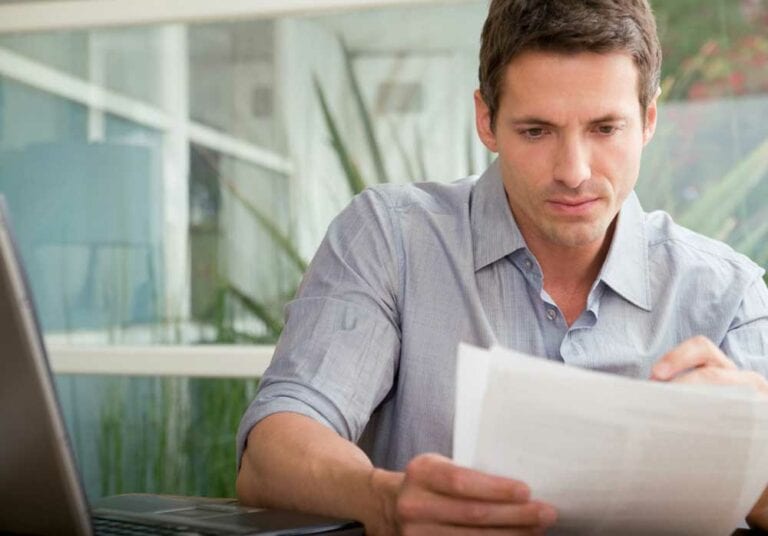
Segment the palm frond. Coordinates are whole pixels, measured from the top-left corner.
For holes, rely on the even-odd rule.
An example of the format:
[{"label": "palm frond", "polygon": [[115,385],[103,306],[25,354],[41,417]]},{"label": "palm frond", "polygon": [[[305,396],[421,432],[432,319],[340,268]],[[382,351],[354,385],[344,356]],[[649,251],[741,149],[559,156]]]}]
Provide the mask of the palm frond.
[{"label": "palm frond", "polygon": [[363,191],[366,186],[365,182],[357,166],[354,162],[342,138],[336,122],[331,111],[324,91],[316,76],[313,76],[313,83],[331,139],[331,143],[338,158],[351,192],[355,195]]},{"label": "palm frond", "polygon": [[423,139],[418,125],[415,125],[414,129],[415,147],[415,157],[417,164],[419,175],[423,181],[429,180],[428,179],[426,161],[426,157],[423,144]]},{"label": "palm frond", "polygon": [[283,323],[281,319],[275,316],[267,305],[247,295],[230,282],[226,287],[226,291],[237,299],[239,303],[245,307],[249,312],[261,320],[269,332],[277,336],[282,332],[283,327]]},{"label": "palm frond", "polygon": [[704,193],[679,219],[680,223],[710,236],[717,235],[739,205],[743,203],[768,172],[768,140],[767,138],[720,180],[713,183]]},{"label": "palm frond", "polygon": [[235,184],[231,180],[222,179],[221,183],[241,204],[253,216],[255,220],[268,234],[277,246],[285,253],[288,258],[300,273],[304,273],[308,266],[307,262],[303,259],[291,238],[280,229],[277,224],[260,210],[243,195],[240,192]]},{"label": "palm frond", "polygon": [[370,112],[365,102],[360,84],[354,69],[351,53],[342,38],[339,36],[339,40],[344,58],[344,64],[352,92],[352,95],[360,117],[376,174],[379,183],[387,183],[389,180]]},{"label": "palm frond", "polygon": [[402,163],[409,181],[414,182],[418,181],[419,179],[414,169],[413,163],[411,161],[396,125],[392,121],[389,124],[394,144]]},{"label": "palm frond", "polygon": [[768,243],[768,221],[761,222],[762,223],[750,228],[744,237],[735,244],[734,249],[748,255],[760,248],[763,248],[766,243]]}]

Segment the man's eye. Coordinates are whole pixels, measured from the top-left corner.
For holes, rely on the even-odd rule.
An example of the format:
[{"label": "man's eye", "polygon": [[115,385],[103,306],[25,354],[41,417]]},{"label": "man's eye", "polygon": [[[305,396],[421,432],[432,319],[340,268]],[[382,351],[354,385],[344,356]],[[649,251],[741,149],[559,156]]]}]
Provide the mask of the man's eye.
[{"label": "man's eye", "polygon": [[523,134],[527,139],[538,139],[544,136],[545,132],[543,128],[531,128],[523,130]]},{"label": "man's eye", "polygon": [[605,135],[609,135],[613,134],[617,131],[617,127],[610,125],[600,125],[602,126],[598,126],[597,131],[601,134]]}]

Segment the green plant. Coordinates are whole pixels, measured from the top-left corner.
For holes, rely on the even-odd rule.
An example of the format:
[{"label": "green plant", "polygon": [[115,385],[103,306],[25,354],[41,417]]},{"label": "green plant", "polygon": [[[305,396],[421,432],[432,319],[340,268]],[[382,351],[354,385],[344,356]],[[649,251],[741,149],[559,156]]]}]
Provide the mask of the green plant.
[{"label": "green plant", "polygon": [[[389,182],[389,176],[381,145],[377,135],[372,113],[364,99],[360,81],[354,69],[351,52],[340,36],[338,40],[342,53],[345,78],[357,112],[357,119],[363,131],[367,158],[372,164],[375,180],[365,177],[341,128],[339,119],[332,109],[326,92],[316,75],[312,76],[313,89],[329,136],[330,144],[338,161],[351,195],[360,194],[369,184]],[[210,314],[216,329],[215,342],[275,342],[283,327],[281,313],[284,303],[294,295],[297,286],[293,287],[282,299],[274,303],[259,301],[236,287],[232,282],[222,279],[217,284],[217,295],[214,308]],[[220,187],[231,195],[252,216],[254,223],[262,229],[290,262],[298,277],[306,271],[307,265],[290,235],[282,231],[280,227],[242,194],[234,183],[216,173]],[[396,151],[412,181],[426,179],[428,173],[422,133],[414,126],[414,146],[410,155],[398,135],[393,136]],[[267,335],[259,336],[236,329],[231,310],[234,303],[246,314],[258,318],[266,328]],[[473,154],[474,127],[471,123],[467,128],[466,147],[469,173],[476,172]],[[485,165],[491,164],[492,155],[487,151]],[[210,165],[211,170],[216,170],[216,165]]]},{"label": "green plant", "polygon": [[737,208],[751,196],[768,172],[768,139],[766,139],[721,179],[712,183],[687,210],[683,212],[679,218],[679,222],[710,236],[715,236],[721,233],[728,219],[736,212]]},{"label": "green plant", "polygon": [[[378,182],[383,183],[390,182],[374,126],[372,115],[365,102],[358,77],[355,72],[351,52],[340,37],[338,39],[342,53],[345,73],[363,131],[370,158],[373,164]],[[364,179],[356,162],[344,139],[338,126],[338,122],[330,108],[326,94],[316,75],[312,75],[315,92],[330,136],[330,141],[341,166],[352,195],[360,193],[369,183]]]},{"label": "green plant", "polygon": [[98,456],[99,490],[90,490],[98,496],[132,492],[178,493],[189,488],[186,451],[180,441],[189,423],[184,414],[184,409],[188,404],[186,397],[186,379],[121,378],[96,378],[89,381],[101,383],[104,404],[100,412],[100,422],[98,442]]},{"label": "green plant", "polygon": [[331,137],[331,143],[339,161],[350,189],[354,195],[360,192],[367,186],[358,167],[347,148],[346,144],[342,138],[335,119],[331,111],[324,91],[316,77],[313,77],[313,82],[316,94],[321,107],[322,113]]},{"label": "green plant", "polygon": [[663,49],[663,78],[669,83],[675,82],[672,86],[665,88],[667,97],[673,99],[684,99],[689,97],[689,91],[696,78],[696,72],[706,61],[701,56],[716,47],[728,47],[733,36],[746,34],[755,29],[765,28],[764,23],[745,16],[744,0],[723,0],[703,2],[699,0],[651,0],[657,22]]},{"label": "green plant", "polygon": [[[726,152],[721,139],[696,135],[709,124],[713,124],[714,111],[683,114],[676,129],[669,121],[660,123],[654,143],[658,148],[673,140],[680,154],[673,158],[667,150],[652,150],[645,157],[646,180],[639,182],[638,189],[648,207],[667,209],[682,224],[704,234],[727,242],[762,265],[768,264],[768,212],[760,201],[768,195],[768,139],[752,140],[734,131],[734,150],[744,155],[728,167],[732,153]],[[768,78],[763,67],[768,64],[768,41],[763,29],[741,24],[741,33],[744,37],[734,40],[716,40],[706,35],[690,37],[696,44],[690,56],[679,60],[677,71],[669,74],[662,82],[661,103],[670,104],[669,108],[662,107],[662,115],[672,115],[674,111],[673,101],[678,98],[689,100],[712,98],[731,98],[738,95],[764,92],[768,86]],[[724,158],[710,157],[705,167],[699,159],[679,155],[708,154],[711,149],[713,155],[723,154]],[[681,6],[666,5],[663,9],[676,10]],[[729,11],[719,16],[729,17],[734,14]]]},{"label": "green plant", "polygon": [[[113,378],[96,378],[88,381],[101,383],[104,406],[101,411],[97,445],[98,489],[89,489],[89,494],[95,497],[121,493],[144,492],[227,497],[235,497],[235,436],[240,418],[259,385],[257,379]],[[80,459],[88,464],[88,459],[81,454]]]},{"label": "green plant", "polygon": [[[216,330],[215,342],[275,342],[281,333],[283,325],[280,313],[285,302],[293,296],[297,287],[293,287],[282,300],[271,304],[260,301],[244,292],[227,279],[220,279],[214,309],[210,315],[213,319]],[[362,192],[371,181],[365,179],[342,134],[338,121],[330,107],[326,93],[317,77],[313,76],[314,91],[330,138],[330,142],[342,169],[347,184],[352,195]],[[307,270],[307,263],[300,254],[292,238],[277,225],[274,220],[265,214],[242,194],[233,181],[219,175],[218,182],[252,217],[255,224],[264,231],[296,270],[297,278]],[[377,183],[388,182],[387,171],[371,114],[362,95],[361,86],[353,67],[351,54],[343,41],[339,39],[344,61],[345,73],[363,131],[369,155],[375,171]],[[234,318],[230,311],[233,304],[237,304],[244,313],[259,318],[268,333],[261,337],[235,328]],[[426,174],[420,133],[416,132],[416,165],[423,178]],[[410,162],[401,144],[401,156],[405,161]]]},{"label": "green plant", "polygon": [[[227,271],[217,259],[217,251],[219,246],[218,223],[209,221],[203,232],[198,224],[197,232],[215,237],[206,243],[206,257],[210,259],[207,274],[210,278],[206,292],[207,307],[197,312],[197,318],[202,319],[215,329],[213,336],[203,336],[198,343],[223,343],[268,344],[276,342],[282,330],[282,306],[294,294],[300,278],[307,268],[307,264],[289,234],[284,231],[279,224],[255,204],[240,189],[234,181],[222,176],[218,165],[209,154],[201,151],[198,155],[200,163],[205,165],[209,180],[214,180],[217,192],[223,192],[251,217],[253,224],[265,234],[287,264],[284,273],[295,280],[294,285],[276,299],[262,300],[245,292],[226,276]],[[262,333],[252,333],[238,326],[238,320],[245,316],[258,319],[264,328]]]},{"label": "green plant", "polygon": [[190,471],[192,475],[191,488],[196,493],[217,497],[235,497],[234,487],[237,465],[235,446],[235,433],[244,410],[253,398],[258,384],[258,380],[222,379],[190,379],[191,421],[192,425],[188,428],[187,442],[190,447]]}]

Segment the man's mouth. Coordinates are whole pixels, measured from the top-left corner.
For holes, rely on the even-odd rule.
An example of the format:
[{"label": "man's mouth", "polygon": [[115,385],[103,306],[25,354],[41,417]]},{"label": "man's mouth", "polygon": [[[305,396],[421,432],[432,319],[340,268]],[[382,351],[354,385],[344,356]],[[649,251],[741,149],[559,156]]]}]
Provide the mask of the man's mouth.
[{"label": "man's mouth", "polygon": [[599,199],[598,197],[590,197],[588,198],[557,198],[547,200],[547,204],[556,211],[563,213],[576,215],[588,212],[598,203]]}]

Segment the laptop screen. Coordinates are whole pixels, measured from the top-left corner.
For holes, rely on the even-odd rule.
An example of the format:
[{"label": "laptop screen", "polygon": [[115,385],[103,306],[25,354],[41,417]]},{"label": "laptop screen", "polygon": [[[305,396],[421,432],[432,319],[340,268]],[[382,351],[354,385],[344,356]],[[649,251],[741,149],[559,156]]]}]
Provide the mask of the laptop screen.
[{"label": "laptop screen", "polygon": [[17,252],[4,199],[0,198],[0,532],[44,534],[91,534],[87,504],[58,404],[55,390],[30,292]]}]

